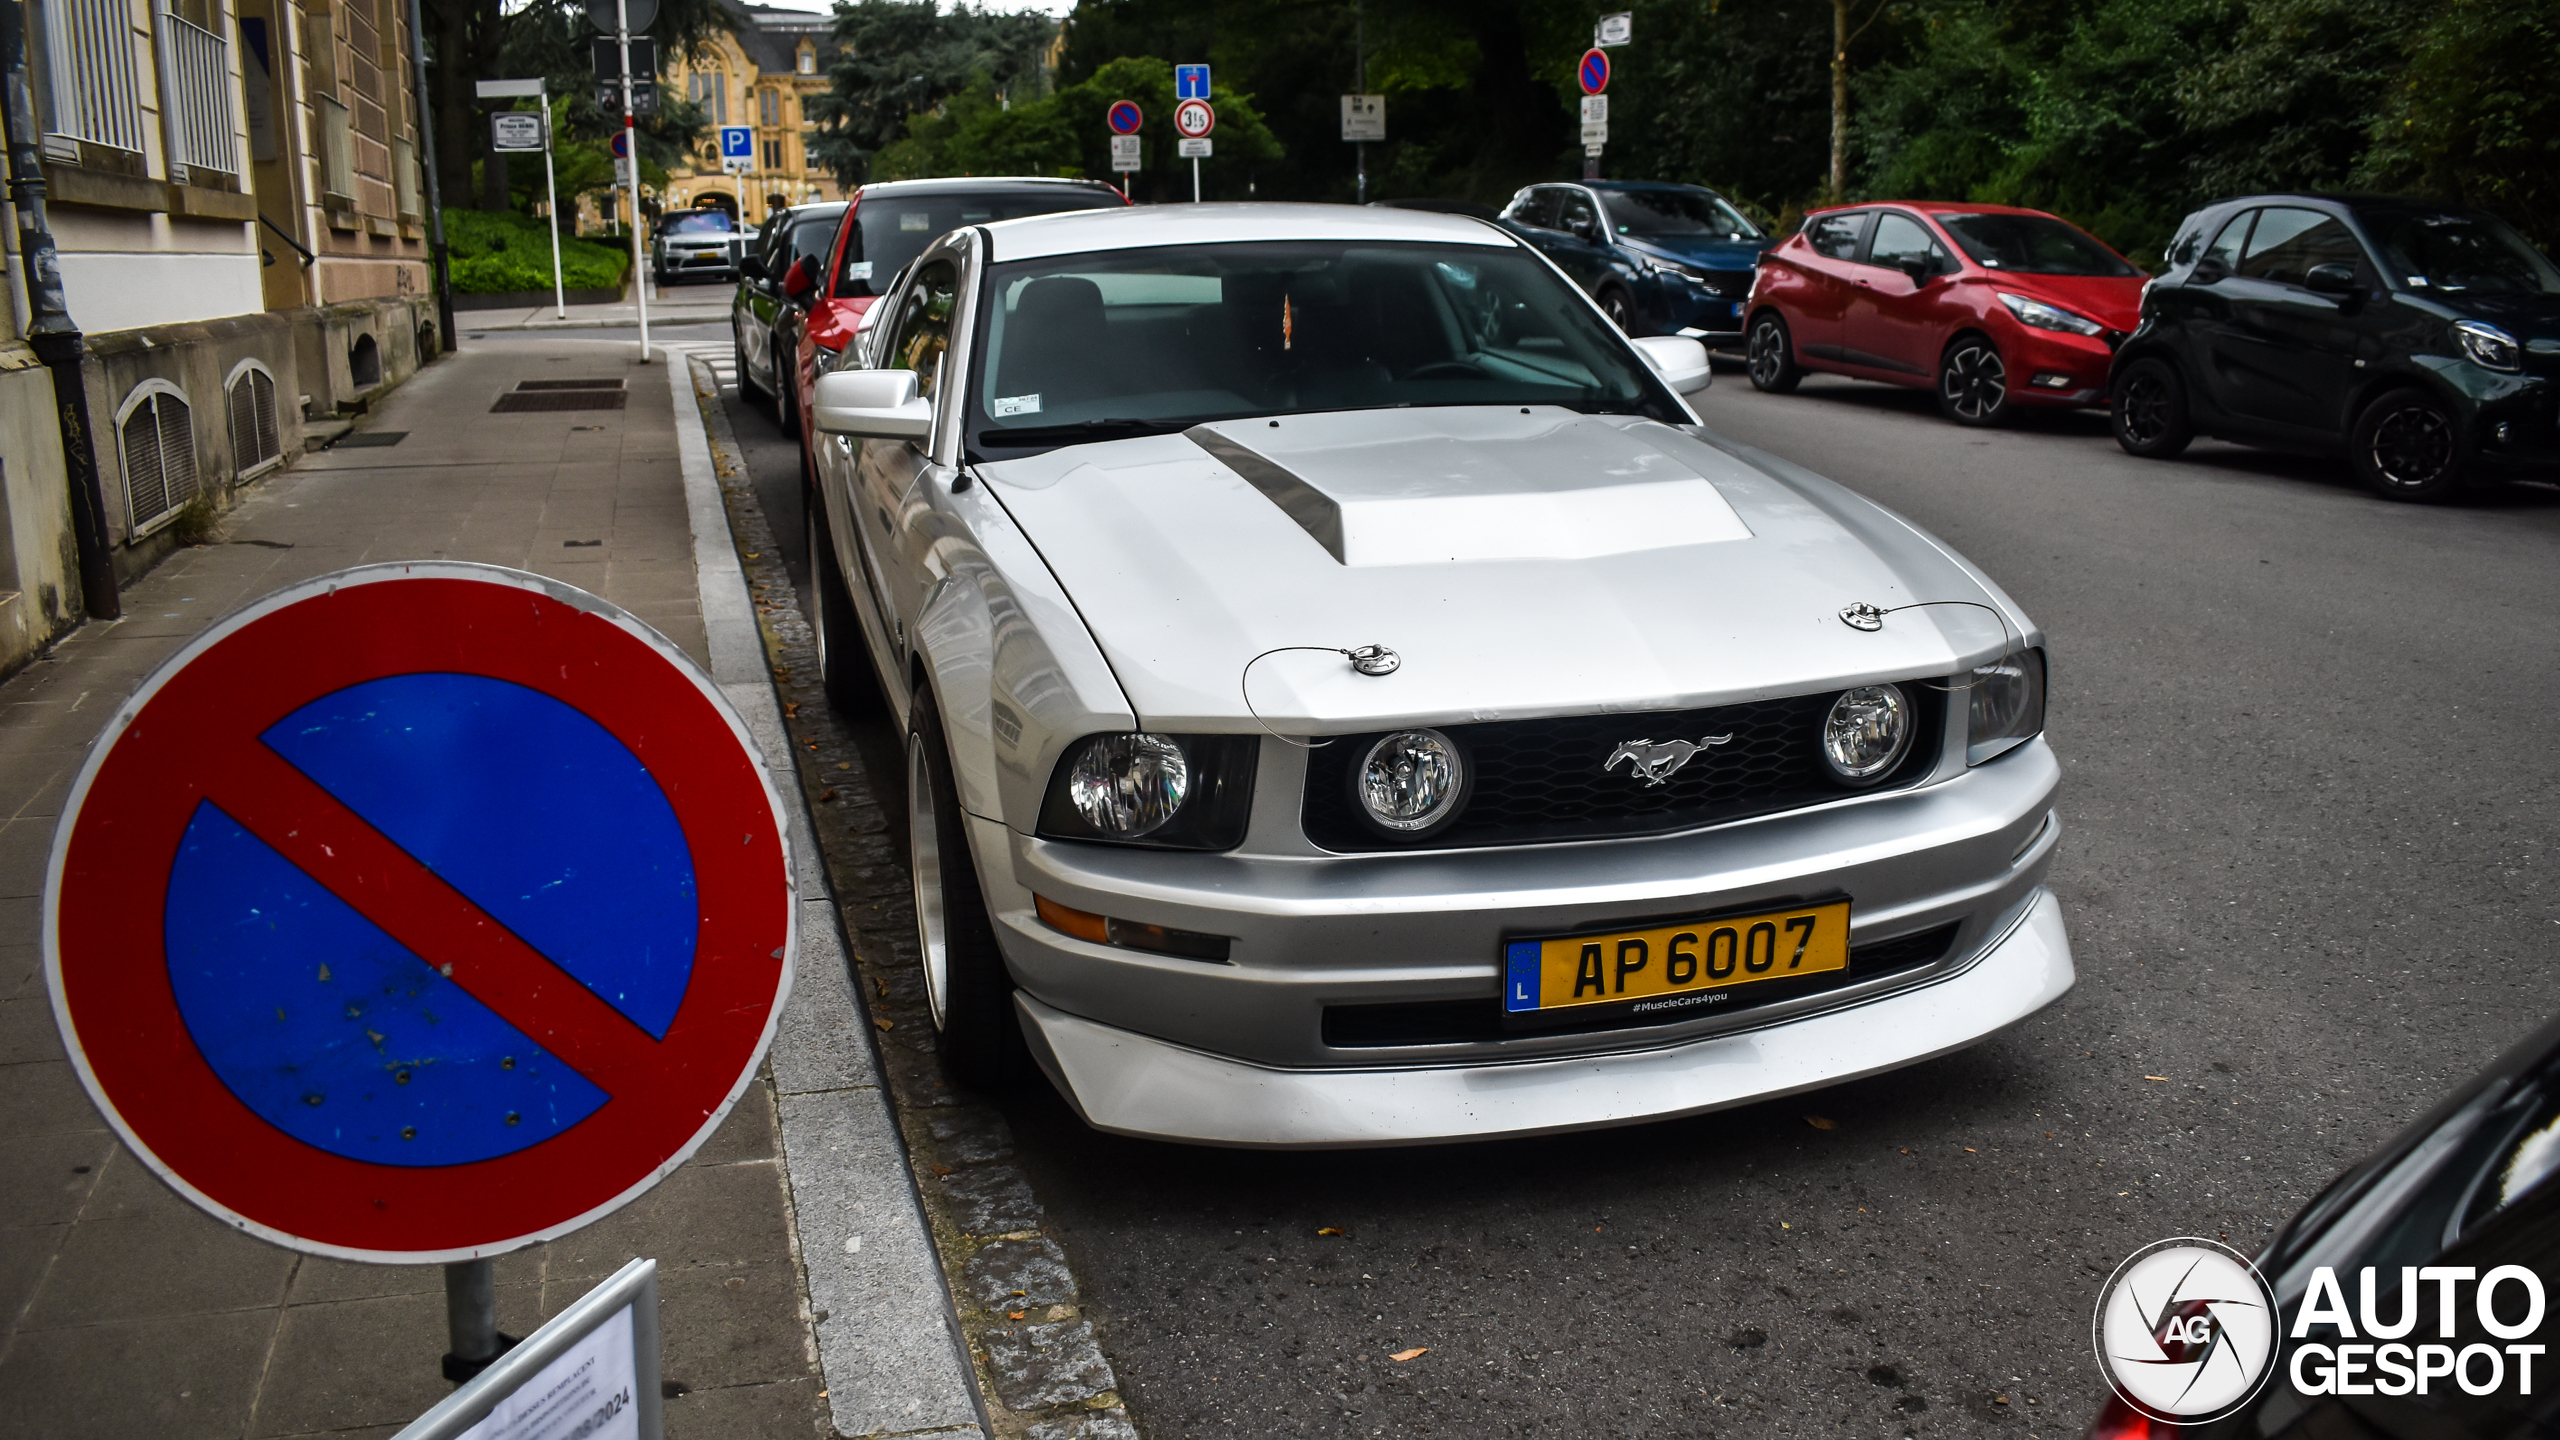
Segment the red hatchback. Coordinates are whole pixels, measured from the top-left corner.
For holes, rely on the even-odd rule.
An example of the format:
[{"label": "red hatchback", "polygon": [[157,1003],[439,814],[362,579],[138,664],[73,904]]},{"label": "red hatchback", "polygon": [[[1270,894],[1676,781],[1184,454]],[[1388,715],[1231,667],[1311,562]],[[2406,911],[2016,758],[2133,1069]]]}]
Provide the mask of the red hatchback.
[{"label": "red hatchback", "polygon": [[2050,214],[2001,206],[1887,202],[1812,212],[1797,233],[1763,256],[1750,300],[1747,345],[1750,380],[1760,391],[1787,393],[1808,369],[1933,389],[1947,417],[1965,425],[1994,425],[2023,405],[2103,406],[2112,351],[2137,325],[2145,275],[2095,238]]}]

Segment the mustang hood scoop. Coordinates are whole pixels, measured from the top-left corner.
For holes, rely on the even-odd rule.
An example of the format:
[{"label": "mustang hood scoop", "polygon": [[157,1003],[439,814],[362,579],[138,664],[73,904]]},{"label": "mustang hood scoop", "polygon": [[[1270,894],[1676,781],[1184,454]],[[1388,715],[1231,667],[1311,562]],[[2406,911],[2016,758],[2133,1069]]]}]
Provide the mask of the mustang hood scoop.
[{"label": "mustang hood scoop", "polygon": [[1495,560],[1573,560],[1749,538],[1751,532],[1717,490],[1697,471],[1642,438],[1610,427],[1560,423],[1558,412],[1365,412],[1201,424],[1185,435],[1270,500],[1345,566],[1383,566]]}]

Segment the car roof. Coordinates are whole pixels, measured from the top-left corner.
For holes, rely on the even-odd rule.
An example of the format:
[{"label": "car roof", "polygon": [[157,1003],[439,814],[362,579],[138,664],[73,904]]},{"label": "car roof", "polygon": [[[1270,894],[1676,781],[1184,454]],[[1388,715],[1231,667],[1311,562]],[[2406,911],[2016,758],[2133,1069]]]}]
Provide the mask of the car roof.
[{"label": "car roof", "polygon": [[1810,216],[1849,210],[1860,210],[1885,207],[1905,209],[1925,213],[2018,215],[2061,218],[2036,209],[1995,204],[1885,198],[1834,206],[1816,207],[1805,212]]},{"label": "car roof", "polygon": [[1241,202],[1204,204],[1177,204],[1070,212],[993,222],[982,227],[992,240],[991,260],[1006,261],[1086,252],[1211,244],[1306,240],[1465,244],[1508,247],[1519,243],[1491,222],[1438,212],[1348,205]]},{"label": "car roof", "polygon": [[949,177],[882,182],[861,186],[860,195],[885,197],[951,192],[1023,191],[1046,189],[1069,189],[1118,195],[1119,191],[1106,183],[1094,180],[1028,176],[990,176],[986,177]]},{"label": "car roof", "polygon": [[1589,181],[1545,182],[1579,184],[1595,190],[1624,192],[1645,191],[1694,191],[1713,195],[1719,193],[1710,187],[1682,182],[1623,180],[1595,180]]}]

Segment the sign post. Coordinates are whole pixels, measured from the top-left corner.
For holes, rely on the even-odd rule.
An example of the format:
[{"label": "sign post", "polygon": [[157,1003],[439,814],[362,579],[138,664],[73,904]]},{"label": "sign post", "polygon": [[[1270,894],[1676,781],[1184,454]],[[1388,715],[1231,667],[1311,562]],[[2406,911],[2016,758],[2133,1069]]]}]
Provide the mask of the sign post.
[{"label": "sign post", "polygon": [[152,671],[95,742],[65,802],[47,874],[42,953],[64,1047],[96,1107],[134,1155],[181,1195],[232,1227],[300,1252],[375,1263],[446,1264],[453,1379],[475,1375],[511,1343],[496,1331],[490,1258],[580,1228],[643,1195],[706,1142],[753,1078],[787,999],[797,932],[787,820],[743,722],[709,678],[662,636],[608,603],[558,582],[500,567],[433,561],[370,565],[298,583],[228,615]]},{"label": "sign post", "polygon": [[659,1440],[663,1425],[656,1262],[636,1258],[395,1436],[393,1440],[548,1440],[562,1435]]},{"label": "sign post", "polygon": [[[1110,164],[1114,173],[1123,174],[1139,171],[1142,165],[1142,142],[1138,133],[1143,123],[1143,112],[1135,102],[1115,99],[1106,110],[1106,121],[1112,132],[1110,143]],[[1125,201],[1128,197],[1128,185],[1124,179],[1120,189]]]},{"label": "sign post", "polygon": [[492,148],[499,151],[541,150],[545,162],[546,198],[555,281],[555,318],[565,320],[565,290],[559,238],[556,178],[551,140],[550,114],[547,99],[547,83],[543,78],[477,81],[476,87],[478,98],[535,98],[542,108],[538,115],[521,112],[493,112],[492,117]]},{"label": "sign post", "polygon": [[719,126],[719,138],[723,169],[732,173],[741,173],[752,169],[754,158],[754,135],[751,126]]},{"label": "sign post", "polygon": [[[648,322],[648,279],[644,272],[641,196],[635,128],[631,63],[634,29],[644,29],[654,19],[658,0],[613,0],[616,44],[619,52],[620,95],[630,211],[633,292],[637,300],[640,359],[645,364],[652,359]],[[640,13],[637,26],[632,22],[635,9]]]},{"label": "sign post", "polygon": [[[1586,158],[1583,179],[1599,179],[1599,160],[1606,143],[1606,109],[1604,93],[1611,77],[1611,63],[1606,51],[1595,46],[1584,53],[1577,67],[1577,81],[1586,98],[1583,111],[1583,142]],[[1597,121],[1593,119],[1592,100],[1601,101]]]},{"label": "sign post", "polygon": [[1201,201],[1199,160],[1213,155],[1211,135],[1216,120],[1213,108],[1206,100],[1184,99],[1177,104],[1174,114],[1175,127],[1180,138],[1177,153],[1191,159],[1195,204]]}]

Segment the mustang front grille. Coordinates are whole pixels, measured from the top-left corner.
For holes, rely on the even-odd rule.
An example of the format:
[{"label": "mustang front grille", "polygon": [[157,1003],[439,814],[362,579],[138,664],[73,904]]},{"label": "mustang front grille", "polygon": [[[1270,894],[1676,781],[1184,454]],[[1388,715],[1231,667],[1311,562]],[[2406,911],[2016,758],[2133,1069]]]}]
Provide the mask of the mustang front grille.
[{"label": "mustang front grille", "polygon": [[[1457,743],[1473,776],[1462,814],[1420,842],[1383,835],[1363,821],[1350,779],[1383,733],[1337,737],[1311,751],[1302,814],[1308,838],[1324,849],[1351,852],[1454,848],[1653,835],[1808,806],[1852,793],[1830,777],[1819,752],[1819,730],[1838,692],[1675,712],[1624,713],[1438,727]],[[1935,762],[1943,704],[1934,686],[1905,683],[1914,710],[1915,734],[1903,760],[1873,788],[1888,788],[1923,776]],[[1621,746],[1633,741],[1692,742],[1726,734],[1733,738],[1700,750],[1659,784],[1648,784],[1632,762],[1611,760]]]}]

